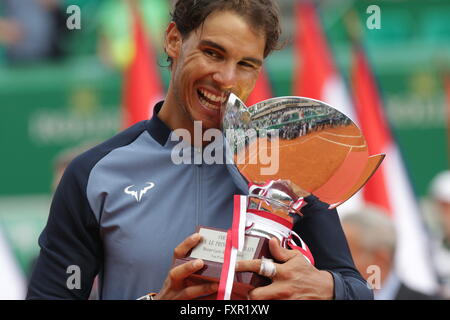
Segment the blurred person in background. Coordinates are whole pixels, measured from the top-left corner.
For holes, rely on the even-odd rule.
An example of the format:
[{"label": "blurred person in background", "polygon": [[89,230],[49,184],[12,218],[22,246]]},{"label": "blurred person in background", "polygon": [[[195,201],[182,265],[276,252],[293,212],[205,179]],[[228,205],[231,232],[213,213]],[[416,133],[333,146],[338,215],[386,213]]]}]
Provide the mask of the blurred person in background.
[{"label": "blurred person in background", "polygon": [[450,172],[449,170],[441,172],[435,176],[430,185],[430,196],[434,210],[434,213],[438,228],[434,231],[433,261],[439,277],[441,288],[441,295],[447,299],[450,299]]},{"label": "blurred person in background", "polygon": [[66,25],[66,18],[58,0],[0,0],[0,45],[5,46],[5,60],[10,63],[14,63],[33,62],[57,59],[63,56],[63,48],[62,44],[64,36],[67,30]]},{"label": "blurred person in background", "polygon": [[367,207],[358,211],[346,213],[341,219],[342,224],[356,267],[374,291],[374,296],[375,300],[432,300],[439,298],[436,296],[431,296],[417,291],[406,286],[396,274],[394,267],[396,245],[397,239],[395,226],[387,214],[374,207]]}]

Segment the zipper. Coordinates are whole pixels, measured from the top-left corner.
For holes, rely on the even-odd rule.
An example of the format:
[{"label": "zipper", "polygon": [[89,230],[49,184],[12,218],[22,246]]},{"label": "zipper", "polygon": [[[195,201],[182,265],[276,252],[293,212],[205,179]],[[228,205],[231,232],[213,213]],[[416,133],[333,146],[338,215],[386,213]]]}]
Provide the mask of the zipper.
[{"label": "zipper", "polygon": [[196,214],[196,227],[200,225],[200,218],[202,214],[202,207],[203,209],[202,202],[202,165],[200,164],[198,165],[193,165],[195,166],[196,174],[196,199],[197,203]]}]

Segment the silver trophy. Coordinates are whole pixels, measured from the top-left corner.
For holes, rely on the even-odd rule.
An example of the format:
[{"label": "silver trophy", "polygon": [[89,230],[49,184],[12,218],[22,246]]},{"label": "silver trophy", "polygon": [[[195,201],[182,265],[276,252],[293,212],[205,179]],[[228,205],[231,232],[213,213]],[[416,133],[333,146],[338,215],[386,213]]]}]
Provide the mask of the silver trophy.
[{"label": "silver trophy", "polygon": [[[279,97],[263,101],[248,108],[235,94],[231,94],[222,113],[222,127],[226,141],[228,162],[234,164],[230,167],[233,176],[239,185],[250,184],[249,196],[271,205],[274,213],[279,213],[285,216],[296,214],[301,215],[301,199],[312,193],[332,208],[336,207],[352,197],[368,180],[378,168],[385,156],[384,154],[370,156],[365,138],[354,122],[344,114],[324,102],[302,97]],[[271,187],[266,186],[272,181]],[[268,159],[272,160],[269,166]]]},{"label": "silver trophy", "polygon": [[[236,259],[271,259],[268,240],[274,237],[278,238],[283,247],[301,251],[306,260],[314,265],[314,259],[306,243],[292,229],[302,215],[301,209],[306,203],[305,198],[312,194],[329,205],[330,209],[338,206],[350,198],[364,185],[377,169],[384,158],[383,154],[370,156],[365,138],[355,123],[344,114],[325,103],[317,100],[300,97],[279,97],[263,101],[248,107],[234,94],[230,95],[221,111],[222,127],[227,167],[237,186],[242,190],[247,191],[245,207],[242,213],[245,217],[245,246]],[[221,277],[222,265],[227,259],[225,252],[227,231],[211,228],[207,226],[199,226],[197,231],[203,236],[203,241],[185,258],[176,260],[174,264],[180,264],[190,259],[201,258],[205,260],[205,267],[190,278],[193,282],[218,281]],[[253,288],[270,283],[270,269],[259,273],[241,272],[234,274],[231,299],[245,299],[247,292]],[[220,243],[221,252],[210,255],[216,248],[210,247],[210,243]],[[235,225],[236,214],[232,220]]]}]

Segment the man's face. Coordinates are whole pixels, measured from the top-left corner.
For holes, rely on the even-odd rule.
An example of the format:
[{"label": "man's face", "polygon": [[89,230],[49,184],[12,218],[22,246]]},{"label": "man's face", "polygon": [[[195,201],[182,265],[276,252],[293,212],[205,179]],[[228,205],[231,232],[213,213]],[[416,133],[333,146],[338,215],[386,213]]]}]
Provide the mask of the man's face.
[{"label": "man's face", "polygon": [[371,254],[365,250],[361,244],[361,232],[358,227],[355,226],[350,223],[346,224],[343,224],[343,227],[352,256],[356,267],[363,277],[367,280],[368,275],[367,270],[368,267],[373,264],[373,258]]},{"label": "man's face", "polygon": [[[243,100],[247,99],[255,84],[262,64],[265,45],[265,38],[263,33],[256,31],[241,17],[233,12],[225,11],[212,13],[200,27],[189,34],[176,49],[167,53],[173,58],[172,77],[172,91],[177,107],[182,109],[177,112],[184,127],[188,127],[196,120],[202,122],[204,128],[220,128],[220,109],[227,96],[227,92],[233,92]],[[178,32],[174,26],[173,30],[168,32]]]},{"label": "man's face", "polygon": [[450,240],[450,202],[442,201],[437,200],[437,204],[440,212],[440,221],[444,231],[446,239]]}]

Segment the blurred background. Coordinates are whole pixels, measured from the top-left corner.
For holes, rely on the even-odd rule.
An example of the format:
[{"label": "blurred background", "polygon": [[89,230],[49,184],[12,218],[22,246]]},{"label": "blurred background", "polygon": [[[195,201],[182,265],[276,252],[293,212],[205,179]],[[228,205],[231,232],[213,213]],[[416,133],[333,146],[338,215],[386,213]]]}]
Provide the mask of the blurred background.
[{"label": "blurred background", "polygon": [[[127,95],[139,86],[133,86],[133,67],[143,49],[154,79],[160,79],[160,90],[165,91],[170,77],[162,45],[165,27],[169,21],[172,0],[147,0],[137,1],[147,46],[140,44],[136,33],[136,22],[129,10],[129,2],[116,0],[0,0],[0,253],[0,298],[19,299],[24,296],[26,282],[39,248],[36,240],[45,225],[54,187],[66,162],[87,148],[115,134],[125,126]],[[448,110],[450,106],[450,0],[385,0],[333,0],[313,1],[316,22],[322,33],[313,31],[314,24],[301,26],[312,16],[302,16],[300,6],[304,1],[278,0],[282,12],[284,48],[268,57],[265,64],[266,85],[273,96],[296,95],[310,96],[299,84],[306,71],[314,78],[315,69],[301,62],[319,60],[314,67],[320,69],[323,52],[311,51],[310,56],[298,51],[308,47],[299,35],[304,31],[318,50],[325,50],[333,61],[331,70],[341,79],[352,106],[363,104],[356,94],[355,48],[363,48],[379,100],[378,106],[403,161],[408,179],[426,235],[439,234],[441,223],[430,195],[430,183],[438,173],[449,169]],[[331,64],[324,58],[323,65]],[[324,96],[312,97],[325,100]],[[326,49],[320,44],[326,41]],[[331,99],[329,103],[339,105]]]}]

